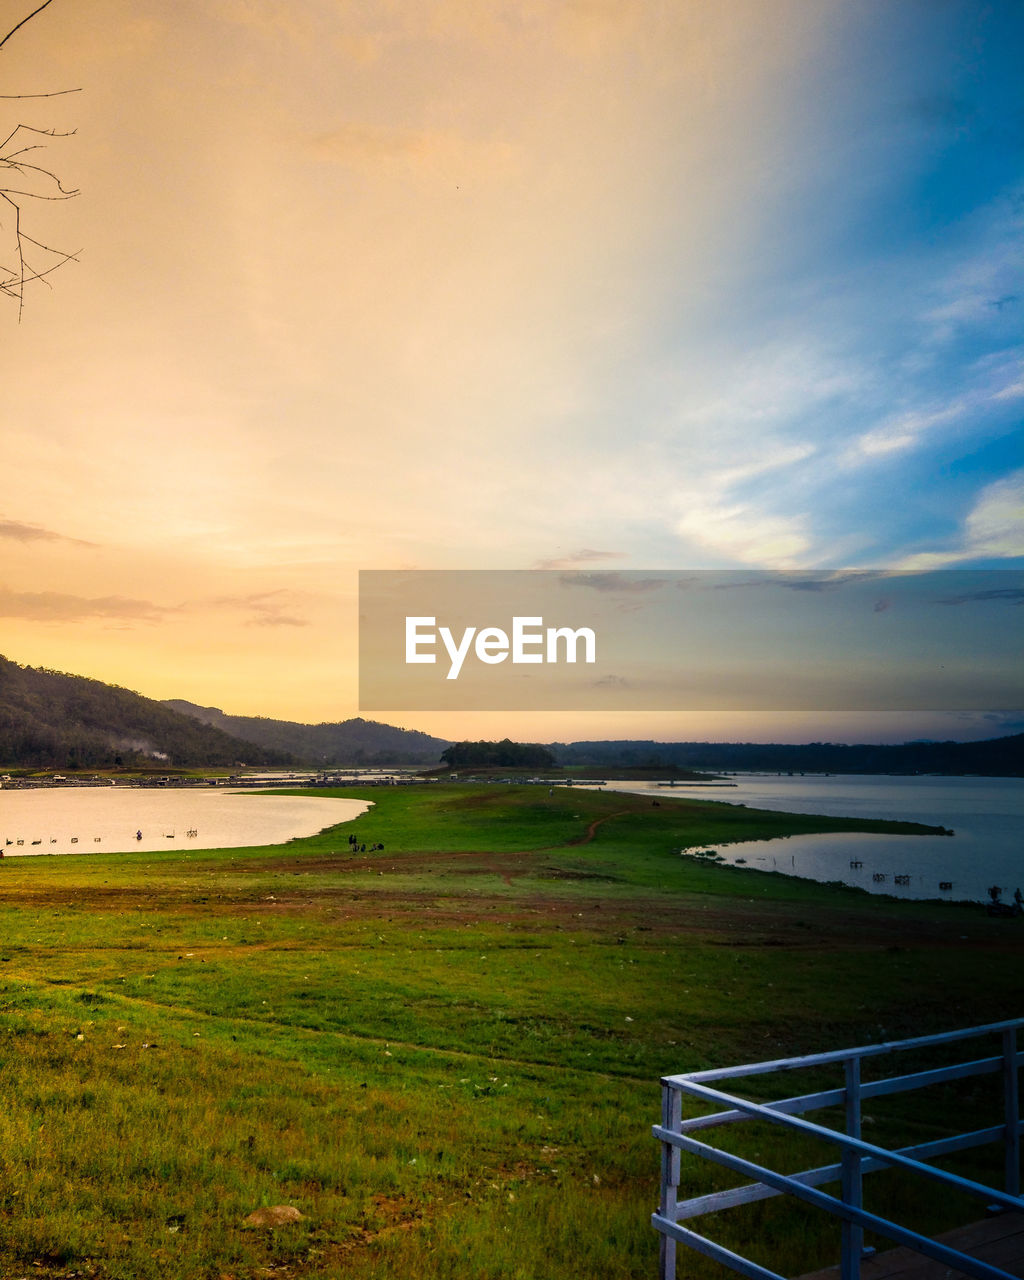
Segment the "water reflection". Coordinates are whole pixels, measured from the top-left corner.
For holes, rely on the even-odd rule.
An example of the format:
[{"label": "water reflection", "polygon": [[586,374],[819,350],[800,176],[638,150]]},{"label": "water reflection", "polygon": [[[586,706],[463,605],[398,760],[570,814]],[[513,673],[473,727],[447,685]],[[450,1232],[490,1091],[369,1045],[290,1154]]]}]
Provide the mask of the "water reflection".
[{"label": "water reflection", "polygon": [[352,820],[371,807],[366,801],[312,796],[279,796],[248,792],[185,788],[165,790],[61,787],[35,791],[7,790],[0,792],[0,847],[5,857],[38,854],[114,853],[135,850],[222,848],[279,844],[296,837],[313,835],[327,827]]}]

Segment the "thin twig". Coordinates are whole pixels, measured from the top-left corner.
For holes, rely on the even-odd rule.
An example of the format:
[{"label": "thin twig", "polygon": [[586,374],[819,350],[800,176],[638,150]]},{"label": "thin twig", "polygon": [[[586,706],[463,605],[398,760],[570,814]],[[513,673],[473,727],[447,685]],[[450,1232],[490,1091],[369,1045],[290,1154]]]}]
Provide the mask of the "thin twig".
[{"label": "thin twig", "polygon": [[81,87],[41,93],[0,94],[0,99],[21,99],[44,98],[58,96],[82,91]]},{"label": "thin twig", "polygon": [[19,131],[23,130],[43,136],[60,138],[74,136],[77,130],[62,131],[44,129],[22,123],[19,123],[0,144],[0,150],[8,144],[16,135]]},{"label": "thin twig", "polygon": [[[0,157],[0,162],[6,162],[8,167],[20,173],[30,171],[38,173],[47,178],[51,179],[63,196],[69,198],[79,194],[79,189],[69,190],[64,188],[58,177],[51,171],[39,166],[23,162],[12,162],[4,157]],[[59,197],[35,197],[55,199]]]},{"label": "thin twig", "polygon": [[7,34],[0,42],[0,48],[23,26],[51,3],[51,0],[44,0],[44,3],[26,17],[7,33]]},{"label": "thin twig", "polygon": [[74,191],[58,195],[48,195],[6,187],[0,188],[0,192],[5,198],[9,196],[21,196],[25,198],[48,201],[60,201],[73,198],[80,193],[78,191]]}]

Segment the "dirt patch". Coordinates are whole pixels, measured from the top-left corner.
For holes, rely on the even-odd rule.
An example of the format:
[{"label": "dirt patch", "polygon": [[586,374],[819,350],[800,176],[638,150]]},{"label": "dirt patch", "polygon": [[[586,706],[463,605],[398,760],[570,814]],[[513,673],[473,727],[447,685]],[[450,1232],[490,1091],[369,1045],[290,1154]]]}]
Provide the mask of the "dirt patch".
[{"label": "dirt patch", "polygon": [[[123,887],[115,885],[1,884],[0,906],[68,911],[91,910],[122,914],[164,912],[180,916],[297,915],[333,920],[391,917],[414,926],[502,924],[518,931],[567,930],[629,936],[636,942],[680,937],[745,948],[772,946],[820,950],[901,946],[1024,948],[1024,931],[1013,921],[990,920],[982,913],[956,909],[919,916],[870,899],[820,908],[810,903],[754,900],[697,894],[669,895],[625,886],[603,871],[553,865],[541,852],[472,851],[368,856],[274,857],[224,865],[222,876],[213,869],[206,884],[175,885],[171,874],[154,875],[147,883]],[[331,882],[311,885],[304,878],[328,874]],[[496,883],[516,887],[514,892],[498,891]],[[592,833],[613,814],[590,825]],[[416,877],[420,882],[410,887],[406,877]],[[538,884],[550,880],[550,893]],[[460,882],[446,885],[446,874]]]}]

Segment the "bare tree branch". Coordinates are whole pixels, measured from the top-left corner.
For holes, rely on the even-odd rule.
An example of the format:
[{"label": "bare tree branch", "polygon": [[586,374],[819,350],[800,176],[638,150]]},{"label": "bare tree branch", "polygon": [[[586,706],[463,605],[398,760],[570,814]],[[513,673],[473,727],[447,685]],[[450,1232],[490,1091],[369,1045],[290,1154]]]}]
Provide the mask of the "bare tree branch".
[{"label": "bare tree branch", "polygon": [[0,94],[0,100],[28,99],[52,97],[81,92],[81,87],[40,93]]},{"label": "bare tree branch", "polygon": [[51,0],[44,0],[44,3],[23,19],[4,36],[0,43],[0,48],[23,26],[51,3]]},{"label": "bare tree branch", "polygon": [[[44,149],[45,143],[33,143],[11,148],[21,131],[43,137],[60,138],[72,136],[74,130],[64,131],[39,127],[20,121],[0,143],[0,200],[13,214],[13,226],[7,239],[14,258],[13,266],[0,264],[0,294],[17,300],[19,323],[23,315],[26,285],[38,281],[51,287],[48,276],[69,261],[78,261],[77,254],[57,250],[28,234],[22,225],[22,201],[31,200],[52,202],[72,199],[79,191],[66,188],[53,170],[24,159],[27,154]],[[44,93],[1,94],[0,100],[20,100],[53,97],[80,91],[75,88]],[[0,51],[10,38],[53,1],[45,1],[8,31],[0,41]],[[3,176],[5,171],[18,177],[30,186],[26,189],[9,185]],[[30,246],[32,251],[30,260],[25,252]]]}]

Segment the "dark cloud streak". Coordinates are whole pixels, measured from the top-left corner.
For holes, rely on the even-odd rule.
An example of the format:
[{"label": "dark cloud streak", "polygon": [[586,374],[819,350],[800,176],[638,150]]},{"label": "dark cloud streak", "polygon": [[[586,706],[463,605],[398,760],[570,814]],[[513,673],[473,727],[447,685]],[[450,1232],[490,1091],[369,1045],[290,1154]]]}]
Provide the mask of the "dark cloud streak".
[{"label": "dark cloud streak", "polygon": [[24,543],[35,542],[60,542],[77,546],[92,547],[97,544],[88,541],[67,536],[38,526],[10,520],[0,520],[0,537]]},{"label": "dark cloud streak", "polygon": [[948,605],[960,605],[968,603],[1002,601],[1019,606],[1024,604],[1024,588],[998,588],[966,593],[959,595],[937,599],[937,603]]}]

